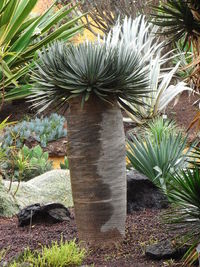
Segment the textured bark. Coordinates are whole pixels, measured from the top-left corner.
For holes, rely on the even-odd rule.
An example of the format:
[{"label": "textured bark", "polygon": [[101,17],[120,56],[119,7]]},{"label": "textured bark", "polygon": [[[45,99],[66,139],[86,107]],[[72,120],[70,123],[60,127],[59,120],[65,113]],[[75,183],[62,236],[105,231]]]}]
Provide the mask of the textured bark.
[{"label": "textured bark", "polygon": [[85,241],[94,242],[105,243],[118,240],[124,236],[125,230],[126,208],[126,175],[125,152],[125,138],[121,111],[116,102],[112,105],[104,102],[92,95],[81,110],[80,98],[75,98],[70,101],[70,108],[68,118],[68,155],[75,212],[75,217],[80,239]]}]

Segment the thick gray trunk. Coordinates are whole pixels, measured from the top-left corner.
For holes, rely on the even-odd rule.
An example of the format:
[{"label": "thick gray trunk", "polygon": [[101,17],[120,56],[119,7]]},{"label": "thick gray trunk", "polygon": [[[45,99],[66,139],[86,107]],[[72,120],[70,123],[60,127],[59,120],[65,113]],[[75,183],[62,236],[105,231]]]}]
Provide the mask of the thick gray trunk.
[{"label": "thick gray trunk", "polygon": [[121,111],[115,100],[113,105],[103,102],[93,95],[85,104],[83,109],[81,109],[80,98],[75,98],[70,101],[70,109],[68,119],[68,155],[71,178],[73,197],[75,209],[75,217],[80,239],[86,241],[104,243],[118,240],[125,235],[126,203],[126,178],[125,147],[125,138]]}]

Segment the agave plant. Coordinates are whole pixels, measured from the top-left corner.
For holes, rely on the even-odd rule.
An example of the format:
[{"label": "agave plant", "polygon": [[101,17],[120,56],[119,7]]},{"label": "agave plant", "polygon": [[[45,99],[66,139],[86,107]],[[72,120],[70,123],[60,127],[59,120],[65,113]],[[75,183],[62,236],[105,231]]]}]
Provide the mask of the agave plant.
[{"label": "agave plant", "polygon": [[52,11],[54,7],[54,3],[42,16],[31,17],[31,12],[38,1],[39,0],[1,0],[0,3],[0,79],[0,102],[26,97],[30,92],[30,84],[27,84],[24,78],[33,66],[32,60],[36,51],[42,47],[55,40],[61,39],[66,41],[79,31],[82,26],[77,24],[77,22],[81,16],[75,18],[68,21],[60,27],[52,31],[52,27],[56,25],[60,21],[68,14],[76,8],[74,7],[67,8],[65,7],[52,15]]},{"label": "agave plant", "polygon": [[125,232],[126,206],[126,180],[125,139],[122,115],[118,103],[119,99],[142,104],[140,98],[149,92],[147,75],[145,67],[137,50],[125,45],[122,39],[117,46],[113,44],[113,37],[94,43],[87,42],[76,46],[57,42],[50,46],[39,54],[39,60],[37,64],[37,70],[32,74],[36,84],[32,91],[31,99],[34,103],[34,107],[39,107],[41,111],[51,105],[58,107],[69,102],[69,113],[67,117],[68,133],[68,150],[67,155],[69,162],[76,221],[80,238],[91,242],[100,243],[112,242],[122,237]]},{"label": "agave plant", "polygon": [[186,157],[190,150],[190,148],[186,149],[187,137],[183,137],[182,133],[174,134],[173,132],[170,134],[164,131],[158,135],[157,132],[151,132],[151,134],[147,135],[143,138],[136,138],[134,135],[130,134],[130,140],[127,140],[128,145],[127,154],[129,160],[131,164],[134,168],[148,177],[154,184],[160,188],[165,192],[167,192],[170,179],[170,173],[172,173],[184,166],[186,162]]}]

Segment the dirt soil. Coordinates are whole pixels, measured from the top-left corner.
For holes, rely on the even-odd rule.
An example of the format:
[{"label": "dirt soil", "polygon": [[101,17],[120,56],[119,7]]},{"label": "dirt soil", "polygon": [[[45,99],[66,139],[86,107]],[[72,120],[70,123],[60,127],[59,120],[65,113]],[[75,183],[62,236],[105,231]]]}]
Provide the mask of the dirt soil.
[{"label": "dirt soil", "polygon": [[[127,216],[126,229],[126,235],[123,241],[108,248],[88,248],[88,254],[83,264],[88,265],[94,264],[95,267],[162,267],[169,265],[164,265],[167,261],[153,261],[145,257],[144,252],[146,245],[155,243],[175,235],[166,231],[166,227],[160,222],[160,215],[161,211],[144,210]],[[68,222],[65,222],[52,225],[33,225],[31,230],[29,226],[25,227],[18,227],[18,222],[16,217],[11,218],[0,218],[0,250],[4,248],[8,250],[5,260],[9,260],[19,255],[26,247],[30,247],[32,249],[40,249],[42,245],[50,245],[52,241],[59,240],[63,237],[63,240],[71,240],[75,238],[78,240],[76,227],[74,219]],[[174,261],[172,266],[180,266],[180,263]],[[72,215],[73,213],[73,209],[71,209]]]}]

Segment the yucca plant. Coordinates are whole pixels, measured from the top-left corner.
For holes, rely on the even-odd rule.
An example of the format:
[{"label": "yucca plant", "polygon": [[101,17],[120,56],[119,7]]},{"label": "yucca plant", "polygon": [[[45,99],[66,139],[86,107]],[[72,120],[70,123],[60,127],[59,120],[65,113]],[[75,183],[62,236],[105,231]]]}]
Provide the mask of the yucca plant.
[{"label": "yucca plant", "polygon": [[163,132],[162,136],[155,134],[156,136],[148,135],[143,138],[137,138],[130,133],[130,140],[127,140],[128,145],[127,154],[129,160],[131,164],[134,168],[148,177],[154,184],[160,188],[165,192],[167,192],[170,179],[170,174],[183,167],[186,161],[186,157],[189,152],[189,149],[186,149],[187,138],[180,133],[176,134],[166,134]]},{"label": "yucca plant", "polygon": [[81,16],[77,17],[66,22],[61,26],[52,30],[53,27],[67,15],[75,9],[75,6],[68,8],[65,7],[52,15],[52,11],[54,7],[54,3],[43,15],[32,17],[31,13],[38,0],[1,0],[0,3],[0,89],[0,103],[14,99],[23,98],[29,94],[31,85],[27,83],[25,78],[26,76],[34,65],[32,62],[36,51],[42,47],[55,40],[69,40],[82,26],[77,24],[77,23]]},{"label": "yucca plant", "polygon": [[199,167],[195,166],[193,169],[189,169],[183,170],[178,173],[174,173],[171,177],[170,188],[171,188],[167,195],[169,200],[172,205],[172,209],[168,212],[164,214],[164,221],[170,225],[170,227],[180,227],[185,230],[181,235],[181,239],[184,245],[186,243],[191,246],[187,253],[185,254],[185,258],[183,266],[191,266],[194,262],[198,260],[198,254],[195,247],[199,244],[200,236],[200,176]]},{"label": "yucca plant", "polygon": [[154,140],[155,140],[155,137],[158,141],[158,143],[160,143],[163,136],[167,136],[168,137],[171,135],[177,135],[178,131],[180,131],[175,121],[173,120],[164,119],[163,117],[157,117],[148,122],[144,128],[143,126],[143,129],[144,135],[148,136]]},{"label": "yucca plant", "polygon": [[80,238],[91,242],[100,243],[111,242],[120,238],[125,234],[126,205],[126,182],[125,139],[122,115],[118,102],[119,98],[125,99],[130,102],[143,104],[139,99],[149,92],[147,74],[137,50],[125,45],[122,39],[117,46],[113,44],[113,36],[103,42],[92,43],[88,42],[74,46],[56,42],[40,53],[36,71],[32,76],[36,83],[30,100],[34,102],[34,106],[43,109],[51,105],[59,107],[69,102],[69,113],[67,117],[68,137],[68,150],[67,155],[69,162],[76,221]]},{"label": "yucca plant", "polygon": [[149,120],[159,115],[166,107],[177,95],[186,90],[189,91],[193,91],[183,81],[176,84],[172,84],[172,80],[179,67],[179,63],[178,61],[175,67],[167,69],[163,67],[166,63],[175,58],[179,55],[179,53],[173,54],[168,53],[163,56],[160,55],[163,54],[164,42],[160,42],[159,38],[155,39],[155,34],[159,33],[159,27],[147,22],[145,16],[139,16],[134,19],[126,18],[122,24],[117,23],[117,24],[109,34],[114,33],[119,36],[116,40],[116,44],[119,38],[123,39],[127,46],[131,46],[139,51],[144,64],[149,70],[149,76],[151,92],[148,96],[144,96],[141,100],[147,105],[143,106],[130,103],[124,100],[120,102],[122,106],[126,111],[130,118],[128,121],[133,121],[138,124],[144,124]]},{"label": "yucca plant", "polygon": [[188,64],[190,69],[193,65],[193,72],[190,77],[194,81],[198,90],[200,82],[199,78],[200,46],[199,38],[200,34],[200,16],[199,1],[184,0],[161,0],[159,6],[154,7],[155,12],[152,15],[152,22],[157,25],[161,27],[162,31],[161,34],[167,36],[171,42],[176,42],[181,41],[183,45],[182,44],[182,48],[186,47],[186,45],[193,46],[194,55],[192,64]]}]

